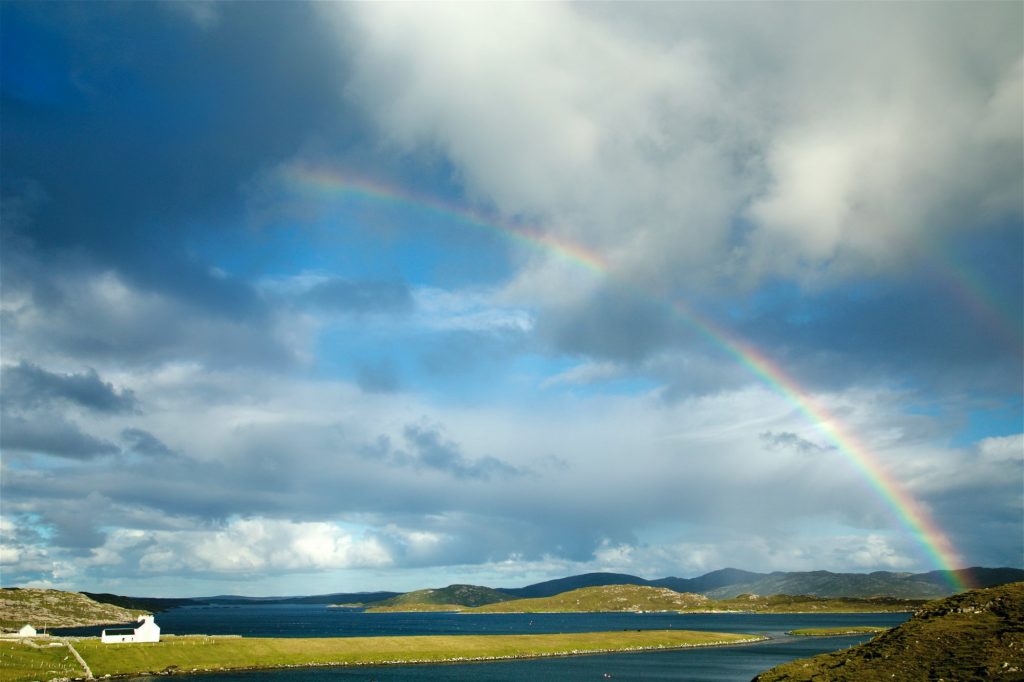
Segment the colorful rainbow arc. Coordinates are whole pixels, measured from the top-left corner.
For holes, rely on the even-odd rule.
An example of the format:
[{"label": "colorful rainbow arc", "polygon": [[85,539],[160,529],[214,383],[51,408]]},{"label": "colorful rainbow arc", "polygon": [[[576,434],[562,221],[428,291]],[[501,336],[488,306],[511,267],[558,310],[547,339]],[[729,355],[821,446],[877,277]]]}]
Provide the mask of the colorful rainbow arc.
[{"label": "colorful rainbow arc", "polygon": [[[825,438],[833,444],[868,482],[891,509],[900,523],[921,546],[934,564],[943,570],[952,589],[959,592],[969,587],[956,569],[959,558],[951,542],[926,511],[885,469],[874,454],[843,427],[833,415],[781,368],[757,349],[735,337],[712,321],[677,300],[671,303],[674,313],[702,336],[731,356],[761,381],[782,395],[806,417]],[[614,277],[614,270],[601,256],[579,245],[529,227],[505,223],[457,206],[453,206],[429,197],[420,197],[396,188],[347,176],[332,168],[324,166],[294,165],[284,168],[283,179],[294,190],[313,191],[330,195],[354,194],[386,202],[402,204],[435,211],[480,228],[498,232],[515,241],[548,251],[606,277]]]}]

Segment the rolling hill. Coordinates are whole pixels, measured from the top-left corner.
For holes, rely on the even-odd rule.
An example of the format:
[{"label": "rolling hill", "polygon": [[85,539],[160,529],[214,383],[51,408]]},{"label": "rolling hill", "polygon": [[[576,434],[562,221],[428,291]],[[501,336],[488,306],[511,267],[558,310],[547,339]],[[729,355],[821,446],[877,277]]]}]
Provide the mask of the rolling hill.
[{"label": "rolling hill", "polygon": [[870,599],[852,598],[830,599],[807,596],[770,596],[744,595],[728,600],[713,600],[697,593],[681,593],[662,587],[619,584],[581,588],[549,597],[520,599],[496,603],[468,610],[473,613],[594,612],[637,612],[660,611],[701,612],[743,611],[780,613],[914,611],[922,602],[898,599]]},{"label": "rolling hill", "polygon": [[22,588],[1,588],[0,593],[0,629],[16,630],[27,623],[40,630],[44,627],[71,627],[135,622],[143,611],[126,609],[115,605],[99,603],[80,593],[46,589]]},{"label": "rolling hill", "polygon": [[373,603],[372,610],[389,610],[424,607],[474,607],[508,601],[516,598],[491,588],[471,585],[454,584],[444,588],[418,590]]}]

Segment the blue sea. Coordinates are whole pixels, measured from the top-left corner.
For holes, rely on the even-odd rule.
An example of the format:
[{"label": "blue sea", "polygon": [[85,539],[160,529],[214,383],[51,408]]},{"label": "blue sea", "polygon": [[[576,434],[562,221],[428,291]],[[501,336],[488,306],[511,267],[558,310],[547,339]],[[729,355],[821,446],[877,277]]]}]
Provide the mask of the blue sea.
[{"label": "blue sea", "polygon": [[[678,629],[765,634],[772,638],[769,642],[741,646],[483,663],[354,668],[331,668],[206,674],[173,678],[209,682],[337,682],[345,681],[410,682],[414,681],[495,682],[534,680],[541,682],[569,682],[610,679],[631,681],[654,680],[693,681],[747,681],[761,671],[783,662],[843,648],[865,641],[869,637],[799,638],[784,634],[795,628],[867,625],[894,626],[906,620],[910,614],[685,614],[651,613],[518,614],[372,613],[314,605],[233,605],[176,608],[156,615],[164,634],[234,634],[257,637],[316,637],[546,633],[658,629]],[[99,635],[99,627],[63,631],[68,634]]]}]

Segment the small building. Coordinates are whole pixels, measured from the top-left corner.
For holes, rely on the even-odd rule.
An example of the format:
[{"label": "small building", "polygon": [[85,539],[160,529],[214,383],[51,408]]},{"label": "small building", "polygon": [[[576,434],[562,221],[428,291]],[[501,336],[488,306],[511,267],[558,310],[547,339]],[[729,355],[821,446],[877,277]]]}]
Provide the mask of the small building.
[{"label": "small building", "polygon": [[37,633],[36,629],[32,625],[26,624],[18,631],[18,636],[23,637],[36,637]]},{"label": "small building", "polygon": [[104,629],[101,634],[101,643],[127,643],[160,642],[160,627],[156,624],[152,615],[140,616],[140,625],[134,629],[128,628],[122,628]]}]

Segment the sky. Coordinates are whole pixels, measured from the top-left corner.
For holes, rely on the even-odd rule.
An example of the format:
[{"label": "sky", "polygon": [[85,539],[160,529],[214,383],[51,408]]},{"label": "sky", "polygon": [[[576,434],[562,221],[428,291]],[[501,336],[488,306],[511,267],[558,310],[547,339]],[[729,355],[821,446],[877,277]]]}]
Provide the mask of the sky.
[{"label": "sky", "polygon": [[716,569],[920,572],[959,566],[1024,566],[1024,7],[1019,3],[222,3],[183,2],[0,3],[0,389],[0,567],[2,583],[151,596],[284,595],[423,588],[465,583],[512,587],[591,570],[690,578]]}]

